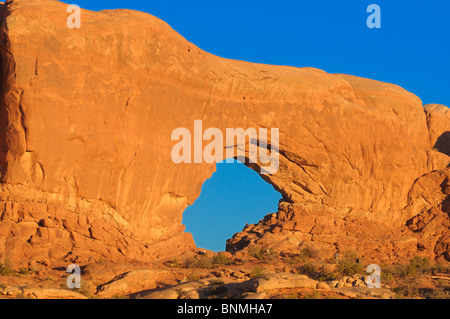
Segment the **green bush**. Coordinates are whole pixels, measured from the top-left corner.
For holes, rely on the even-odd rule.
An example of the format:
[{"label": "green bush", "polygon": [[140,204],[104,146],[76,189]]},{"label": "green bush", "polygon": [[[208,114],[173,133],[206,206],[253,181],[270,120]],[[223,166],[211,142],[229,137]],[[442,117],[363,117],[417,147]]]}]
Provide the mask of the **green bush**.
[{"label": "green bush", "polygon": [[273,251],[268,248],[264,247],[260,248],[256,247],[254,247],[249,250],[249,255],[259,260],[268,261],[274,260],[277,256],[277,254]]},{"label": "green bush", "polygon": [[397,293],[395,297],[399,299],[406,298],[411,298],[422,297],[421,291],[420,291],[418,282],[414,279],[409,279],[397,287],[392,290]]},{"label": "green bush", "polygon": [[417,270],[418,271],[422,273],[427,273],[431,272],[430,261],[428,258],[417,256],[415,256],[411,261],[410,259],[410,264],[411,266],[416,268]]},{"label": "green bush", "polygon": [[209,269],[217,267],[223,265],[228,265],[233,263],[233,261],[224,254],[222,253],[218,253],[218,254],[211,258],[206,255],[195,256],[195,258],[187,261],[185,264],[185,268],[200,268]]},{"label": "green bush", "polygon": [[284,261],[285,263],[294,266],[298,266],[296,265],[301,264],[307,262],[307,259],[300,255],[292,257],[289,257],[285,258]]},{"label": "green bush", "polygon": [[450,281],[448,280],[449,279],[445,280],[441,278],[437,279],[437,285],[441,288],[443,288],[447,290],[450,290]]},{"label": "green bush", "polygon": [[219,279],[214,279],[209,281],[210,285],[220,285],[224,284],[224,281]]},{"label": "green bush", "polygon": [[428,292],[424,294],[424,297],[428,299],[450,299],[450,291],[445,289],[434,289],[430,292]]},{"label": "green bush", "polygon": [[317,280],[322,281],[333,281],[337,279],[338,275],[336,273],[332,272],[327,274],[321,273],[318,275]]},{"label": "green bush", "polygon": [[210,258],[205,255],[200,255],[202,256],[197,256],[193,259],[187,262],[185,266],[187,268],[199,268],[210,269],[214,267],[212,258]]},{"label": "green bush", "polygon": [[409,264],[403,265],[397,265],[396,268],[395,272],[396,272],[398,276],[405,277],[405,278],[417,276],[417,275],[430,273],[432,272],[432,268],[430,265],[431,261],[427,258],[418,256],[415,256],[414,258],[410,260]]},{"label": "green bush", "polygon": [[188,282],[195,281],[199,280],[200,279],[199,275],[198,275],[194,273],[190,273],[186,278],[186,279]]},{"label": "green bush", "polygon": [[318,271],[316,266],[314,264],[310,263],[306,263],[299,268],[299,272],[312,278],[312,277],[316,277]]},{"label": "green bush", "polygon": [[215,265],[228,265],[232,263],[232,261],[222,253],[219,253],[213,257],[212,264]]},{"label": "green bush", "polygon": [[174,259],[174,260],[167,262],[167,264],[166,265],[171,268],[182,268],[182,266],[177,259]]},{"label": "green bush", "polygon": [[394,282],[395,278],[393,274],[394,273],[383,271],[381,273],[381,281],[388,284]]},{"label": "green bush", "polygon": [[256,267],[251,271],[250,276],[251,279],[255,279],[263,277],[264,273],[262,269],[258,267]]},{"label": "green bush", "polygon": [[335,280],[338,276],[335,272],[327,273],[324,272],[324,271],[314,264],[310,262],[308,262],[300,266],[297,270],[297,272],[308,276],[309,278],[314,279],[320,281],[331,281]]},{"label": "green bush", "polygon": [[434,275],[441,273],[445,273],[450,274],[450,267],[444,265],[439,263],[437,263],[431,267],[431,273]]},{"label": "green bush", "polygon": [[316,259],[319,257],[320,251],[317,249],[311,248],[311,247],[307,245],[301,250],[300,255],[300,257],[304,259]]},{"label": "green bush", "polygon": [[365,269],[361,263],[357,262],[358,258],[359,257],[355,254],[351,253],[346,255],[344,259],[339,260],[336,269],[340,274],[348,276],[352,276],[356,274],[361,274],[365,273]]},{"label": "green bush", "polygon": [[10,275],[12,272],[11,265],[8,259],[6,257],[2,263],[0,263],[0,275],[5,276]]}]

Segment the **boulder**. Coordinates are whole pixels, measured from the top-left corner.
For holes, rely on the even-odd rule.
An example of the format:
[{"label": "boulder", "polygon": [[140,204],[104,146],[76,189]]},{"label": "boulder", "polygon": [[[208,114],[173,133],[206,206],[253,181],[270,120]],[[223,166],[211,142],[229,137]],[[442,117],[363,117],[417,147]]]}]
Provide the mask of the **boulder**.
[{"label": "boulder", "polygon": [[[164,290],[152,292],[140,298],[145,299],[178,299],[179,295],[177,291],[173,289],[164,289]],[[197,299],[195,298],[188,298],[191,299]]]},{"label": "boulder", "polygon": [[261,278],[253,279],[253,292],[262,292],[270,290],[278,289],[293,288],[303,288],[316,289],[318,282],[304,275],[296,274],[268,274]]},{"label": "boulder", "polygon": [[162,280],[166,278],[170,277],[170,272],[162,270],[144,269],[146,270],[134,270],[120,275],[116,277],[110,282],[100,286],[97,293],[98,296],[104,298],[109,298],[115,296],[121,296],[126,295],[137,292],[156,288],[158,281]]},{"label": "boulder", "polygon": [[331,289],[329,285],[324,282],[319,282],[318,284],[317,282],[316,289],[320,289],[329,290]]},{"label": "boulder", "polygon": [[34,299],[87,299],[87,297],[75,291],[63,289],[41,288],[23,288],[23,294],[25,298]]}]

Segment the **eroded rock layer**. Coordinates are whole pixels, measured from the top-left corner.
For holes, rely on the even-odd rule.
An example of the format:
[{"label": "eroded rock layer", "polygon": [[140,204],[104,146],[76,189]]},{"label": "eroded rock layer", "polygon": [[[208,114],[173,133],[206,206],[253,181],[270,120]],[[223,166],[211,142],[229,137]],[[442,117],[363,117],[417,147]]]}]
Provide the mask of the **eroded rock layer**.
[{"label": "eroded rock layer", "polygon": [[202,120],[203,128],[279,128],[280,165],[277,174],[261,176],[284,196],[278,213],[236,235],[227,243],[230,250],[256,244],[276,246],[283,242],[281,249],[295,250],[307,243],[317,245],[327,257],[339,246],[346,246],[368,257],[394,261],[420,253],[434,258],[449,259],[449,153],[448,149],[449,113],[445,106],[435,105],[424,107],[418,97],[395,85],[347,75],[331,74],[316,69],[264,65],[224,59],[203,51],[183,38],[162,21],[148,14],[126,10],[93,12],[81,10],[81,28],[67,28],[67,4],[51,0],[13,0],[1,5],[0,48],[1,57],[0,134],[0,258],[7,257],[16,264],[64,258],[101,258],[145,261],[178,254],[195,247],[191,235],[183,232],[182,213],[199,195],[202,183],[216,170],[214,164],[175,164],[171,157],[173,129],[181,127],[194,131],[194,120]]}]

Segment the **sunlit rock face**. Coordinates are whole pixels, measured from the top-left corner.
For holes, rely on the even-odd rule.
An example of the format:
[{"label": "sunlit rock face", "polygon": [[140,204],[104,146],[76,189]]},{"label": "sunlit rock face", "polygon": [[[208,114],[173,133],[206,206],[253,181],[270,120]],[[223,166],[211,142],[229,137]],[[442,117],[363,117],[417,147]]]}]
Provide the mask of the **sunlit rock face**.
[{"label": "sunlit rock face", "polygon": [[[126,10],[94,12],[81,10],[81,28],[67,28],[67,4],[49,0],[13,0],[1,5],[0,49],[1,57],[0,132],[0,258],[7,257],[14,263],[71,258],[102,258],[146,261],[178,254],[195,247],[192,236],[183,232],[182,213],[199,195],[202,183],[214,173],[215,163],[174,163],[171,154],[174,144],[171,133],[177,128],[185,128],[193,132],[195,120],[201,120],[204,128],[279,129],[279,167],[275,174],[261,176],[281,193],[284,199],[278,213],[236,235],[228,244],[230,251],[259,244],[293,252],[306,244],[317,245],[325,258],[340,249],[356,250],[365,257],[393,261],[418,254],[449,260],[449,162],[447,138],[450,120],[447,107],[434,105],[424,108],[418,97],[395,85],[347,75],[331,74],[316,69],[264,65],[224,59],[205,52],[188,42],[162,21],[148,14]],[[225,141],[224,148],[243,148]],[[248,165],[259,172],[261,163]]]}]

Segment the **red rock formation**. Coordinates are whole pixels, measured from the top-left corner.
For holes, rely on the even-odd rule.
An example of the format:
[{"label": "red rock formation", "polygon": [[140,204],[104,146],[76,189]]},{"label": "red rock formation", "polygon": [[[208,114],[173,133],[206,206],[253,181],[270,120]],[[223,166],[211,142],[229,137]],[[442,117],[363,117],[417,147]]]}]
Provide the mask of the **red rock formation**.
[{"label": "red rock formation", "polygon": [[280,168],[276,174],[261,176],[284,196],[278,214],[234,237],[228,247],[246,246],[251,242],[267,245],[283,242],[282,249],[293,250],[306,243],[318,245],[324,256],[332,254],[338,245],[354,249],[366,256],[393,261],[420,253],[433,257],[449,258],[448,209],[448,146],[442,138],[450,124],[445,106],[423,107],[419,98],[395,85],[346,75],[330,74],[317,69],[262,65],[219,58],[201,50],[184,39],[163,22],[148,14],[127,10],[93,12],[82,10],[82,25],[80,29],[67,28],[67,4],[49,0],[11,0],[1,6],[0,47],[1,59],[0,132],[0,259],[6,256],[16,263],[69,258],[96,258],[145,260],[178,254],[194,247],[191,235],[183,232],[182,213],[199,195],[202,183],[216,170],[214,164],[173,164],[171,157],[171,132],[178,127],[193,129],[193,120],[202,119],[204,127],[280,128]]}]

